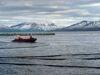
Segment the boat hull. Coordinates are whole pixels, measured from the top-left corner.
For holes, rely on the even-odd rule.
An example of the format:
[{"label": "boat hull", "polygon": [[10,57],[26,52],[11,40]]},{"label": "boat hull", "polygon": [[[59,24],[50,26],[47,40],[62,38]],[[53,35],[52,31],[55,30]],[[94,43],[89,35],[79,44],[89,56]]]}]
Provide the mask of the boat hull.
[{"label": "boat hull", "polygon": [[37,39],[35,38],[31,38],[33,39],[26,39],[22,40],[16,39],[12,40],[12,42],[28,42],[32,43],[36,42]]}]

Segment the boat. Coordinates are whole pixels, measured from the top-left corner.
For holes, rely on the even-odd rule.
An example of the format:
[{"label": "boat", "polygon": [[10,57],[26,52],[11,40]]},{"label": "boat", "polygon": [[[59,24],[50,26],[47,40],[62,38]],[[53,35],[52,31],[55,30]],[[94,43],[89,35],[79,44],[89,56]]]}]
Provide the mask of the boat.
[{"label": "boat", "polygon": [[15,39],[11,41],[14,42],[26,42],[35,43],[37,39],[35,38],[27,39],[23,38],[25,39]]}]

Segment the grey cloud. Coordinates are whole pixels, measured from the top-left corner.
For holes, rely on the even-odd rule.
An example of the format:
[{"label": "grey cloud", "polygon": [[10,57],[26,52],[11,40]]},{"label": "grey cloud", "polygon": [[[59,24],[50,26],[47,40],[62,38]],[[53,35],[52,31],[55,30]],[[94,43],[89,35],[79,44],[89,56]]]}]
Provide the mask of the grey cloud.
[{"label": "grey cloud", "polygon": [[[0,15],[4,16],[5,14],[5,16],[9,15],[7,16],[11,15],[12,16],[20,14],[18,15],[28,14],[26,15],[30,14],[28,15],[32,14],[40,13],[42,14],[42,12],[45,12],[45,14],[49,14],[50,12],[50,14],[58,11],[63,11],[67,9],[67,7],[64,6],[62,7],[62,6],[57,7],[53,6],[41,5],[38,6],[39,5],[34,6],[12,6],[14,7],[10,6],[4,6],[2,7],[1,5],[0,10]],[[65,7],[64,9],[63,7],[64,7]],[[39,15],[40,14],[38,14],[38,15]]]},{"label": "grey cloud", "polygon": [[[37,17],[39,18],[40,16],[40,19],[42,15],[44,19],[46,17],[50,18],[54,17],[55,19],[59,18],[63,18],[61,19],[66,18],[67,20],[67,17],[81,17],[86,16],[84,17],[91,16],[97,16],[95,17],[99,16],[99,13],[96,13],[100,11],[98,10],[94,11],[96,12],[91,11],[94,9],[89,8],[84,8],[79,6],[81,5],[95,3],[96,3],[100,2],[100,0],[0,0],[0,16],[3,18],[0,18],[0,19],[5,18],[6,20],[6,18],[8,19],[12,17],[20,16],[24,17],[25,16],[29,16],[31,18]],[[78,9],[81,11],[71,11],[70,10],[75,10]],[[83,14],[86,13],[82,10],[86,10],[87,12],[87,14]],[[70,11],[71,12],[67,12],[69,11]],[[97,8],[93,8],[95,9]]]}]

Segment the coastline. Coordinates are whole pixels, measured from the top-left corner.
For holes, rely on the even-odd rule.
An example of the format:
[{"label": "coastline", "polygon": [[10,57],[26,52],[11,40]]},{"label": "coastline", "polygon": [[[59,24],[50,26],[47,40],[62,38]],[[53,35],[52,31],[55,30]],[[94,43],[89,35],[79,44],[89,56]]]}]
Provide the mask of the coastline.
[{"label": "coastline", "polygon": [[55,33],[53,32],[0,32],[0,36],[10,36],[19,35],[26,36],[30,34],[35,35],[55,35]]}]

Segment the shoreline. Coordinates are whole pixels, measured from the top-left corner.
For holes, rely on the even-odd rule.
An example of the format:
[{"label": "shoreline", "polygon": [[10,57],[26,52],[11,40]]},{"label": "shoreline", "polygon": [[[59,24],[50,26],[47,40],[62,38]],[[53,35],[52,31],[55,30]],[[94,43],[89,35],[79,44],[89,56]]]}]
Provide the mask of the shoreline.
[{"label": "shoreline", "polygon": [[19,35],[23,35],[24,36],[32,34],[33,35],[55,35],[55,33],[53,32],[0,32],[0,36],[10,36]]}]

